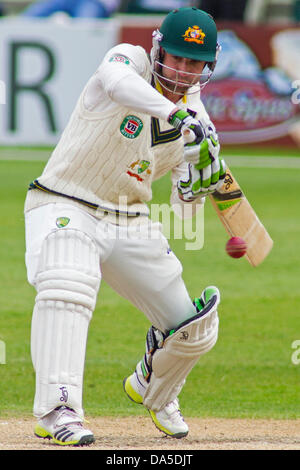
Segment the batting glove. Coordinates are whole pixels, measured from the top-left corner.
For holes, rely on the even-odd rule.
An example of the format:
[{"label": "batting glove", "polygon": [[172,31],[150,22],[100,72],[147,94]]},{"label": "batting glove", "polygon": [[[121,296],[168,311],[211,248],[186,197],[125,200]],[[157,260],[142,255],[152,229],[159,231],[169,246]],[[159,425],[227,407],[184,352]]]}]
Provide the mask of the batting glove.
[{"label": "batting glove", "polygon": [[175,112],[169,115],[168,122],[183,134],[188,130],[190,137],[191,135],[189,144],[190,148],[196,148],[195,153],[198,153],[198,158],[199,156],[199,146],[205,136],[204,129],[202,125],[199,121],[195,119],[187,112],[183,110],[176,108]]},{"label": "batting glove", "polygon": [[192,129],[186,129],[182,131],[184,142],[184,159],[186,162],[194,164],[196,168],[200,170],[210,165],[214,160],[218,159],[219,152],[220,150],[220,146],[217,134],[215,130],[211,125],[205,129],[204,133],[205,137],[195,146],[195,139],[192,132],[191,133]]},{"label": "batting glove", "polygon": [[217,159],[216,161],[212,162],[210,166],[200,170],[196,168],[193,164],[189,163],[186,177],[181,179],[177,183],[179,198],[185,202],[191,202],[200,196],[204,197],[219,189],[223,183],[226,171],[226,165],[224,160]]}]

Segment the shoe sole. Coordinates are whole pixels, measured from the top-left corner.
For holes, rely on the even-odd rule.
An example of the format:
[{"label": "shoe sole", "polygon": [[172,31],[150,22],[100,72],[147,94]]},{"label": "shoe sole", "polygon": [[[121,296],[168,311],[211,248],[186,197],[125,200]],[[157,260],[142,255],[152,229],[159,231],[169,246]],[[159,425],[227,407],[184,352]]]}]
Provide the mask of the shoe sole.
[{"label": "shoe sole", "polygon": [[34,432],[35,436],[39,438],[44,439],[52,440],[55,444],[63,446],[87,446],[95,442],[95,439],[93,435],[82,436],[79,441],[68,441],[64,442],[57,439],[51,434],[46,431],[45,429],[38,425],[35,428]]},{"label": "shoe sole", "polygon": [[[168,430],[161,425],[156,418],[155,414],[152,410],[147,409],[154,424],[159,431],[170,437],[178,439],[185,437],[188,433],[188,431],[186,432],[182,432],[174,434],[173,434]],[[132,387],[129,380],[128,381],[129,377],[125,377],[123,381],[123,388],[126,394],[131,401],[137,404],[143,404],[141,400],[143,399],[135,392],[135,391]],[[133,398],[135,397],[136,399]]]},{"label": "shoe sole", "polygon": [[123,388],[126,394],[131,401],[137,404],[143,404],[143,400],[141,396],[134,390],[130,383],[129,377],[125,377],[123,381]]}]

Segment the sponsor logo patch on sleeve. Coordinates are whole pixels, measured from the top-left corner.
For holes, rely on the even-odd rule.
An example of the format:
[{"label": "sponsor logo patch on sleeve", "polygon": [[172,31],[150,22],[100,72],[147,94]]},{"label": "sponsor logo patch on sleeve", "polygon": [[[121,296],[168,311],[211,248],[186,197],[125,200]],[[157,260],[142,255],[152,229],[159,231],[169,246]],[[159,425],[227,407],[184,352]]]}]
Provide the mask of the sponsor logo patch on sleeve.
[{"label": "sponsor logo patch on sleeve", "polygon": [[130,65],[130,59],[126,56],[121,54],[115,53],[109,58],[109,62],[112,62],[123,63],[127,65]]}]

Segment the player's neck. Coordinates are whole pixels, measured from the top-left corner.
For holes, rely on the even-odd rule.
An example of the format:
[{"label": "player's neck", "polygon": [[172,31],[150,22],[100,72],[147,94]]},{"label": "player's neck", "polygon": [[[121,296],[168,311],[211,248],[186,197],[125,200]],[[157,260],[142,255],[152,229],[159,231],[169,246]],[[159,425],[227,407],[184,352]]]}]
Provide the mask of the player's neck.
[{"label": "player's neck", "polygon": [[175,104],[179,101],[184,98],[184,90],[182,94],[178,94],[178,92],[174,93],[171,89],[166,86],[162,85],[164,84],[162,83],[157,80],[155,81],[153,81],[152,85],[165,97],[170,101],[174,103]]},{"label": "player's neck", "polygon": [[184,95],[182,94],[183,95],[176,93],[172,92],[171,90],[163,89],[163,94],[167,99],[175,104],[182,99]]}]

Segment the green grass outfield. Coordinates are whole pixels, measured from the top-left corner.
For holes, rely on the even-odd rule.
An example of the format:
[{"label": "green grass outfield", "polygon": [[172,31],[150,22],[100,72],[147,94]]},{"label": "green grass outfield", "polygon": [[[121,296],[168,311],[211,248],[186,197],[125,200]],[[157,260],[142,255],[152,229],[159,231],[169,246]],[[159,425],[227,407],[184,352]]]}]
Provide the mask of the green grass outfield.
[{"label": "green grass outfield", "polygon": [[[260,267],[252,268],[245,259],[235,260],[228,257],[224,249],[228,237],[208,200],[205,210],[205,247],[199,251],[186,251],[182,240],[170,240],[171,246],[184,265],[183,275],[191,297],[197,296],[206,285],[215,284],[220,288],[222,299],[219,310],[220,322],[219,340],[213,350],[203,357],[192,371],[180,396],[181,408],[186,417],[239,417],[292,419],[300,417],[299,387],[300,381],[300,365],[292,363],[292,343],[300,338],[300,209],[300,165],[295,152],[290,152],[286,161],[272,159],[258,168],[254,160],[245,165],[246,160],[228,158],[234,173],[252,204],[274,240],[274,250]],[[23,161],[20,149],[0,150],[0,172],[1,176],[0,195],[1,212],[0,277],[0,340],[6,345],[6,364],[0,364],[0,417],[31,415],[34,390],[34,377],[30,355],[30,324],[35,292],[27,282],[24,261],[24,228],[23,205],[28,183],[41,173],[44,163],[33,149],[25,152],[33,161]],[[85,413],[91,416],[147,414],[145,410],[129,401],[122,390],[122,378],[130,373],[144,352],[145,335],[149,325],[147,319],[127,302],[114,293],[106,284],[102,283],[95,312],[91,322],[87,348],[84,393]],[[169,189],[169,175],[154,184],[154,202],[163,203],[168,201]],[[259,149],[258,155],[274,156],[274,151],[270,152]],[[246,152],[247,157],[255,152],[251,150]],[[242,155],[240,148],[234,155]]]}]

